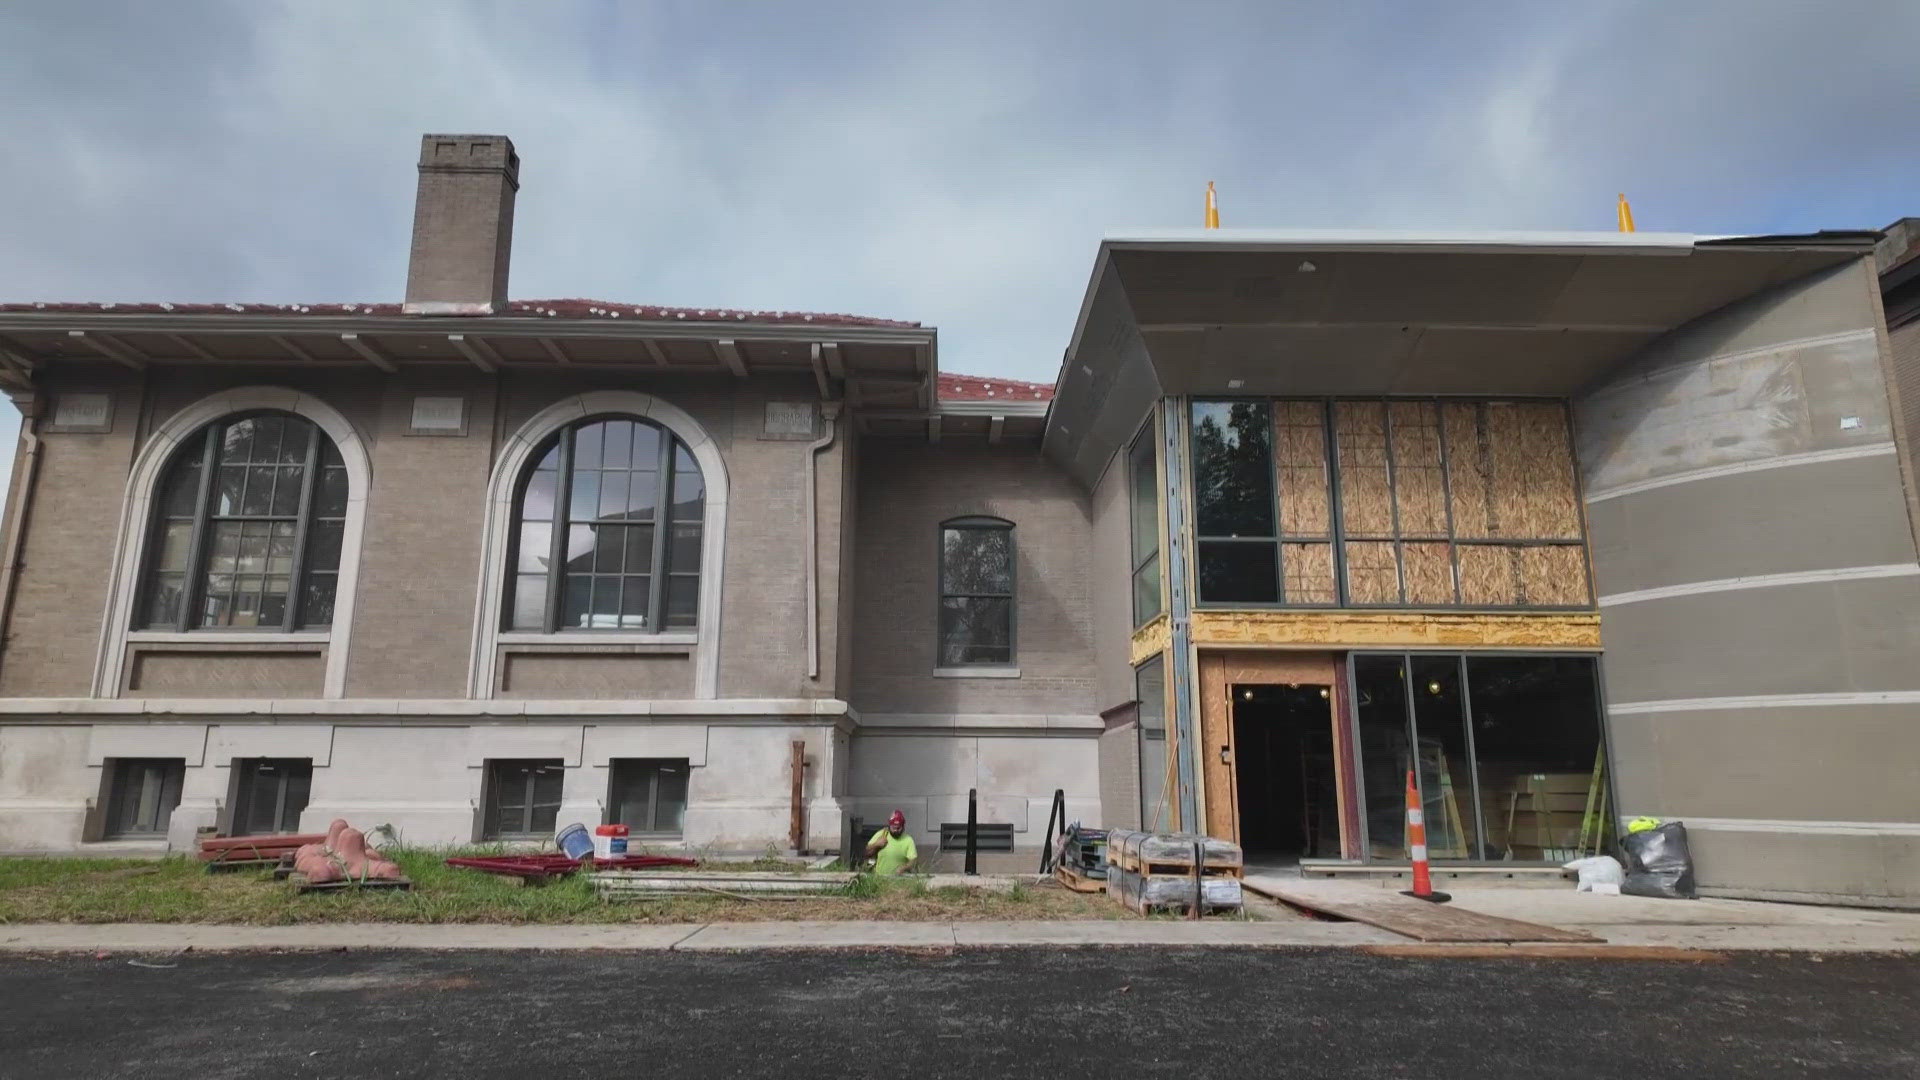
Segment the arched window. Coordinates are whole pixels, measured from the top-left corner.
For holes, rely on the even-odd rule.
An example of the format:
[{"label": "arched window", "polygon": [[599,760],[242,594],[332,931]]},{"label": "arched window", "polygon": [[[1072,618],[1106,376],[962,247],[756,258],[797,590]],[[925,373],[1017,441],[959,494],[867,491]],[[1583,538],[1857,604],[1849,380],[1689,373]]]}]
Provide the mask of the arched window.
[{"label": "arched window", "polygon": [[970,517],[950,520],[941,524],[939,582],[938,662],[941,668],[1012,665],[1014,656],[1014,556],[1012,523],[998,518]]},{"label": "arched window", "polygon": [[276,411],[227,416],[203,427],[183,441],[159,478],[148,558],[134,619],[136,629],[177,631],[247,628],[287,630],[326,628],[332,624],[349,496],[347,470],[333,441],[312,422],[294,414]]},{"label": "arched window", "polygon": [[684,442],[651,421],[621,416],[590,417],[560,430],[535,452],[517,488],[509,563],[513,570],[502,622],[511,631],[609,630],[648,631],[693,629],[697,620],[706,491],[702,471]]}]

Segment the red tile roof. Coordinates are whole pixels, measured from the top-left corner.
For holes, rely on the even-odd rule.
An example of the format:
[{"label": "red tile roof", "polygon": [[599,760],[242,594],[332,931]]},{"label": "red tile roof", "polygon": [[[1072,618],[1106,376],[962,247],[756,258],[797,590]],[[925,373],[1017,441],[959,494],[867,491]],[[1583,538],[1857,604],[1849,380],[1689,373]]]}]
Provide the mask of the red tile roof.
[{"label": "red tile roof", "polygon": [[[627,304],[588,299],[532,299],[510,301],[503,317],[634,318],[656,321],[681,320],[700,322],[748,322],[768,324],[801,324],[913,329],[921,326],[918,322],[883,319],[845,314],[786,311],[751,311],[718,308],[704,309]],[[306,316],[402,316],[402,305],[390,303],[333,303],[303,304],[42,302],[0,304],[0,312],[13,312],[162,314],[236,314]]]},{"label": "red tile roof", "polygon": [[943,373],[939,376],[939,399],[945,401],[992,401],[1005,400],[1028,401],[1050,401],[1054,394],[1054,386],[1047,384],[1008,379],[957,374]]}]

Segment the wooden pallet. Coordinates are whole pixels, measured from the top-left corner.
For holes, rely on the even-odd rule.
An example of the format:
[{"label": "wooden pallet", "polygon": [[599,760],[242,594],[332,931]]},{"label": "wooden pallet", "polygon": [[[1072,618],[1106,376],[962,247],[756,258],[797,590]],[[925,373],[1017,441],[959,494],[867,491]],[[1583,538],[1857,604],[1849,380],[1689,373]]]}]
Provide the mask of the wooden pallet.
[{"label": "wooden pallet", "polygon": [[310,882],[304,874],[290,871],[285,878],[295,884],[299,893],[330,892],[359,889],[368,889],[382,891],[410,891],[414,884],[408,879],[349,879],[319,883]]},{"label": "wooden pallet", "polygon": [[1106,880],[1093,878],[1065,865],[1058,865],[1054,871],[1054,877],[1062,885],[1070,890],[1085,893],[1099,893],[1107,890]]}]

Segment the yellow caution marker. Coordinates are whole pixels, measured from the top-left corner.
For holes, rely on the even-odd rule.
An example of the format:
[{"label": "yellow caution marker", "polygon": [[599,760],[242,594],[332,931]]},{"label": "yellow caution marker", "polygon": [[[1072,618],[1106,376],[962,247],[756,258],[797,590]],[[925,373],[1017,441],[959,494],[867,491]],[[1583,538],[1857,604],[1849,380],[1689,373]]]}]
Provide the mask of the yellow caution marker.
[{"label": "yellow caution marker", "polygon": [[1205,202],[1205,220],[1204,227],[1208,229],[1219,229],[1219,217],[1214,182],[1208,181]]},{"label": "yellow caution marker", "polygon": [[1625,233],[1635,232],[1635,227],[1631,209],[1626,196],[1622,192],[1618,197],[1617,209],[1618,231]]}]

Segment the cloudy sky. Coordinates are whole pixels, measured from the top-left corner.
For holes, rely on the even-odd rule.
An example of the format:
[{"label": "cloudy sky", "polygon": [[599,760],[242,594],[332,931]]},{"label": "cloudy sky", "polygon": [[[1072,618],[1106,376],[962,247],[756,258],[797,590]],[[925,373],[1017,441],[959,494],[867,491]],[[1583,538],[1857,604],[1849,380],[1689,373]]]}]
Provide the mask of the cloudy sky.
[{"label": "cloudy sky", "polygon": [[940,328],[943,369],[1051,381],[1101,234],[1128,226],[1198,226],[1205,182],[1217,181],[1226,226],[1611,229],[1615,191],[1629,192],[1641,229],[1720,233],[1875,227],[1920,210],[1920,78],[1913,61],[1920,6],[1908,0],[1647,0],[1643,2],[1159,2],[883,3],[561,2],[12,1],[0,10],[0,300],[395,301],[402,291],[419,134],[428,130],[507,133],[524,159],[511,284],[517,297],[581,296],[644,303],[840,311],[919,320]]}]

